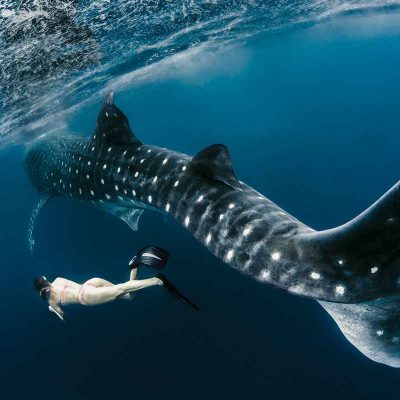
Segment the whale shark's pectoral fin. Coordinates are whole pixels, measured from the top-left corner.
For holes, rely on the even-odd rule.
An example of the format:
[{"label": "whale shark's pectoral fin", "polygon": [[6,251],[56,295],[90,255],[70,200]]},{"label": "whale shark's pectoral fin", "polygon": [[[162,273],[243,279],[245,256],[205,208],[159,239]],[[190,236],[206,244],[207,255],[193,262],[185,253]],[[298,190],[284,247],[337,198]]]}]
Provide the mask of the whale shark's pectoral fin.
[{"label": "whale shark's pectoral fin", "polygon": [[145,208],[135,208],[123,206],[117,206],[113,205],[112,207],[100,207],[105,211],[111,214],[125,222],[133,231],[138,231],[138,227],[140,218]]},{"label": "whale shark's pectoral fin", "polygon": [[237,190],[242,191],[242,188],[240,183],[236,177],[233,170],[232,161],[228,149],[223,144],[214,144],[202,150],[192,159],[191,164],[192,168],[211,179],[221,182]]},{"label": "whale shark's pectoral fin", "polygon": [[36,206],[32,212],[29,222],[28,229],[28,246],[31,253],[32,255],[35,242],[34,237],[34,230],[37,219],[39,214],[44,207],[48,202],[52,196],[48,194],[42,194]]},{"label": "whale shark's pectoral fin", "polygon": [[144,209],[152,209],[147,206],[143,204],[138,202],[128,206],[129,205],[123,204],[119,205],[111,204],[98,204],[98,207],[105,212],[109,213],[125,222],[134,232],[138,230],[139,221]]},{"label": "whale shark's pectoral fin", "polygon": [[131,143],[141,144],[132,131],[128,119],[125,115],[113,102],[113,92],[110,92],[105,103],[100,112],[97,119],[96,129],[92,137],[92,144],[95,146],[109,146],[114,144],[119,145],[133,144]]},{"label": "whale shark's pectoral fin", "polygon": [[144,210],[142,209],[127,209],[123,207],[116,207],[114,210],[114,215],[121,219],[123,221],[134,231],[138,231],[138,226],[140,218]]}]

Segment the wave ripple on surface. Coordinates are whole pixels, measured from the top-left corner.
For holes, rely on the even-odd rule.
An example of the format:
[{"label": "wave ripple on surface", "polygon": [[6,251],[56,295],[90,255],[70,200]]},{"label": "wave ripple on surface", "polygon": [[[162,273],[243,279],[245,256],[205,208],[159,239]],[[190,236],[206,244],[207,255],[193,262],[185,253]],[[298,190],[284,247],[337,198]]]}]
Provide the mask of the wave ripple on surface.
[{"label": "wave ripple on surface", "polygon": [[74,111],[83,103],[92,99],[113,80],[126,76],[132,77],[132,85],[138,78],[147,80],[154,70],[148,66],[156,65],[196,47],[219,47],[228,42],[245,40],[265,31],[279,31],[300,23],[310,23],[342,13],[372,9],[377,10],[400,6],[400,0],[392,1],[378,0],[374,1],[358,0],[346,1],[334,0],[272,1],[244,0],[185,0],[181,1],[161,0],[125,0],[85,2],[74,0],[21,0],[17,6],[13,0],[0,0],[0,148],[26,142],[51,129],[59,129],[62,118]]}]

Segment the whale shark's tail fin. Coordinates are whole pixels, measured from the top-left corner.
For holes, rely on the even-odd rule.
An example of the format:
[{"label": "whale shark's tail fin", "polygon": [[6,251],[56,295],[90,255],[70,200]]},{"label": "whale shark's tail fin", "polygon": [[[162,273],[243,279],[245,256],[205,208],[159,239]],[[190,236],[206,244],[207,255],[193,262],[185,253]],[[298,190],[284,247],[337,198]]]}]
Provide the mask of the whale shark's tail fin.
[{"label": "whale shark's tail fin", "polygon": [[336,275],[340,274],[344,282],[347,281],[353,289],[344,294],[344,286],[338,286],[336,290],[339,295],[337,300],[341,302],[354,302],[367,301],[400,293],[400,181],[398,183],[366,210],[350,221],[335,228],[317,232],[302,234],[299,238],[307,255],[316,264],[318,259],[320,265],[326,264]]}]

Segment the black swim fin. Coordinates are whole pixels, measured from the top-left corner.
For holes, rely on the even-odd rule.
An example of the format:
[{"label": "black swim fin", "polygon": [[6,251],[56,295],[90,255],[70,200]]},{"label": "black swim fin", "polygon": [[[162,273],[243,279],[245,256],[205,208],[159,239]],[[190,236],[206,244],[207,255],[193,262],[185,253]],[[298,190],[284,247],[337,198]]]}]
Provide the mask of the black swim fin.
[{"label": "black swim fin", "polygon": [[199,311],[199,309],[197,305],[196,305],[192,302],[177,289],[162,273],[160,273],[155,276],[158,278],[163,282],[163,285],[166,290],[178,300],[187,304],[193,308],[197,311]]},{"label": "black swim fin", "polygon": [[129,266],[131,269],[136,268],[141,264],[160,270],[162,270],[165,266],[168,261],[169,257],[169,253],[165,250],[159,247],[155,246],[147,246],[139,251],[136,256],[135,255],[129,263]]}]

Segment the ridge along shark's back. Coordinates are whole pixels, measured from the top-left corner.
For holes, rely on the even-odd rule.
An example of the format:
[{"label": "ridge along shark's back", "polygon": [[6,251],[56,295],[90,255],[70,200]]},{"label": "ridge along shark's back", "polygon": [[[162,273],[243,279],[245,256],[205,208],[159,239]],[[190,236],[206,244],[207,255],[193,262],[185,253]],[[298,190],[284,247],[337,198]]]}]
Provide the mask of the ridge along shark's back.
[{"label": "ridge along shark's back", "polygon": [[[222,145],[213,145],[201,151],[193,158],[162,148],[142,144],[132,132],[127,117],[114,105],[111,94],[99,115],[95,131],[91,138],[77,137],[51,137],[37,142],[27,156],[28,171],[34,185],[45,195],[64,195],[91,202],[122,218],[132,226],[136,226],[142,210],[146,208],[158,209],[171,216],[187,229],[215,255],[229,265],[264,283],[285,289],[292,293],[320,300],[339,303],[359,303],[398,295],[400,270],[397,243],[400,235],[398,185],[352,222],[334,230],[316,232],[285,212],[272,202],[237,179],[228,150]],[[126,216],[126,212],[135,217],[134,224]]]}]

